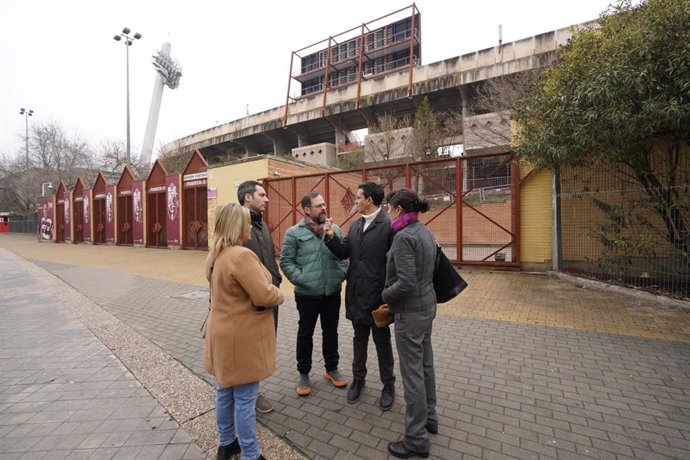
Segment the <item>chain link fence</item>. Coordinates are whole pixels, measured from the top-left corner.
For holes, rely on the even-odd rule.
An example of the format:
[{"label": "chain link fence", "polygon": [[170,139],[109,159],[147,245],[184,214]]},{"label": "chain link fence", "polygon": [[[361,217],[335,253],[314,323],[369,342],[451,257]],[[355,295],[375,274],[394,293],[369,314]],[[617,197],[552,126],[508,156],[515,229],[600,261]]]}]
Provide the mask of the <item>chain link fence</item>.
[{"label": "chain link fence", "polygon": [[564,168],[561,172],[561,192],[559,197],[561,206],[562,268],[565,272],[686,300],[690,300],[690,161],[686,155],[671,164],[662,154],[651,160],[649,171],[646,176],[640,176],[625,165],[614,165]]},{"label": "chain link fence", "polygon": [[29,213],[12,213],[9,218],[9,231],[13,233],[38,234],[37,223],[37,217],[36,212],[31,212]]}]

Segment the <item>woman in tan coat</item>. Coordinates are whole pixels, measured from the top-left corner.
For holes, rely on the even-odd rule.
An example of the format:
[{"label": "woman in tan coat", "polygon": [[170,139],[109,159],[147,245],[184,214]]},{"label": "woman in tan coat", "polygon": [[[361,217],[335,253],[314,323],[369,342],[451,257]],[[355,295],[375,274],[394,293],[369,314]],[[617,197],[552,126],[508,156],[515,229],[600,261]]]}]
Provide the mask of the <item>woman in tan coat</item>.
[{"label": "woman in tan coat", "polygon": [[216,411],[219,440],[217,459],[225,460],[236,454],[242,453],[242,459],[252,460],[264,458],[260,453],[256,431],[255,406],[260,381],[271,375],[275,371],[276,347],[273,315],[269,307],[276,307],[284,301],[281,291],[273,285],[271,275],[252,251],[241,245],[250,238],[251,220],[249,210],[235,203],[228,203],[218,209],[215,226],[215,240],[206,261],[206,274],[210,284],[212,306],[208,320],[205,340],[204,363],[205,369],[217,379]]}]

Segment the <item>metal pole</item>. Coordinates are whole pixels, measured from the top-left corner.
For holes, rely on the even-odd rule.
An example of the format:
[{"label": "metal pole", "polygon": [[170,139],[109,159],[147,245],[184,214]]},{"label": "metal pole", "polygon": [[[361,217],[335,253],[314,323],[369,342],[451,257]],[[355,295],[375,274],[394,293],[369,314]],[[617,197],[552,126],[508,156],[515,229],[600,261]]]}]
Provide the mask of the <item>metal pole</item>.
[{"label": "metal pole", "polygon": [[129,52],[130,40],[127,38],[125,42],[126,48],[126,72],[127,100],[127,104],[126,108],[127,112],[127,139],[126,160],[126,164],[130,165],[131,154],[130,149],[130,101],[129,78]]},{"label": "metal pole", "polygon": [[26,146],[25,144],[25,149],[26,160],[25,158],[26,166],[25,164],[27,171],[29,167],[29,153],[28,132],[28,111],[26,111],[25,114],[25,130],[26,130],[25,140]]}]

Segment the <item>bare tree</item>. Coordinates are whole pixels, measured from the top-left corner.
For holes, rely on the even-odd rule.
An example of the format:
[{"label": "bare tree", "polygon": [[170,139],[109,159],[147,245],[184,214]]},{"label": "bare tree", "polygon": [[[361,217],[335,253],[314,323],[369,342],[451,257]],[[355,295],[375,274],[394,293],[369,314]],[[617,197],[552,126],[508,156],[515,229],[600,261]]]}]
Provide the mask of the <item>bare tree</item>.
[{"label": "bare tree", "polygon": [[45,175],[41,174],[42,168],[36,168],[30,167],[27,171],[25,160],[17,158],[10,158],[4,155],[0,160],[0,208],[4,211],[27,211],[35,208],[36,197],[39,193],[41,181],[51,181]]},{"label": "bare tree", "polygon": [[187,151],[183,146],[180,140],[179,140],[166,144],[159,147],[158,159],[162,162],[166,170],[170,174],[178,174],[183,172],[193,153],[192,151]]},{"label": "bare tree", "polygon": [[107,171],[121,171],[126,163],[127,156],[124,142],[120,141],[105,141],[100,144],[99,151],[99,160],[101,168]]},{"label": "bare tree", "polygon": [[376,163],[387,162],[395,158],[404,158],[412,156],[412,140],[411,117],[407,115],[402,117],[397,117],[389,113],[383,113],[378,115],[374,133],[370,132],[367,138],[365,148],[365,162],[370,163]]},{"label": "bare tree", "polygon": [[508,147],[511,143],[511,125],[512,109],[517,101],[525,94],[540,77],[541,73],[538,69],[486,80],[475,87],[467,108],[468,112],[462,127],[465,139],[465,149],[469,151],[476,150],[482,151]]}]

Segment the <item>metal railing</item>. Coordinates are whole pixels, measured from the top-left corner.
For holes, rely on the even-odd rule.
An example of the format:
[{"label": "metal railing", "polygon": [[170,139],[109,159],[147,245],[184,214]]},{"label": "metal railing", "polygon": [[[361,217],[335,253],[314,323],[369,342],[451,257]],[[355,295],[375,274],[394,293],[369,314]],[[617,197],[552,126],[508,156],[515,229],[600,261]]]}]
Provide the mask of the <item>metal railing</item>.
[{"label": "metal railing", "polygon": [[36,218],[37,220],[36,212],[32,212],[30,213],[20,213],[12,214],[9,219],[9,229],[11,233],[38,234],[37,225]]},{"label": "metal railing", "polygon": [[[686,300],[690,300],[690,196],[690,158],[680,164],[679,185],[646,188],[624,176],[622,167],[610,166],[604,169],[592,167],[568,168],[562,172],[560,200],[561,216],[561,268],[564,272]],[[660,197],[672,197],[666,204]]]}]

